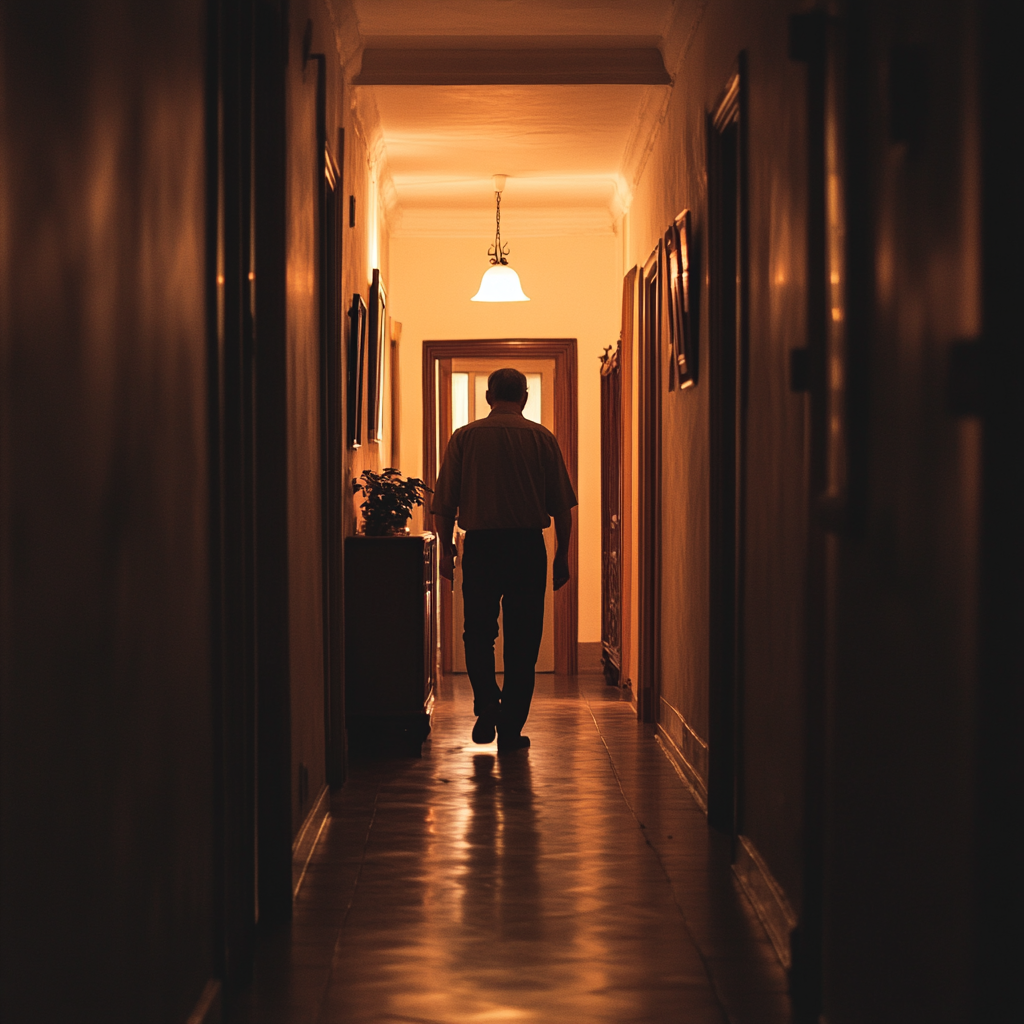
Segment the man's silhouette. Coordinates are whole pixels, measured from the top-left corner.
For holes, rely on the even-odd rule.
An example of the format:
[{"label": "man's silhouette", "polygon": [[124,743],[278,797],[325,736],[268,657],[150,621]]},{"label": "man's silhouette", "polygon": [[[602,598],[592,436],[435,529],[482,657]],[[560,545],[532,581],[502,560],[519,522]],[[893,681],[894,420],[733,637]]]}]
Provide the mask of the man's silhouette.
[{"label": "man's silhouette", "polygon": [[[452,536],[456,517],[465,534],[462,562],[465,620],[464,639],[467,669],[474,692],[474,742],[491,743],[497,730],[499,753],[529,747],[529,738],[522,735],[534,689],[534,673],[543,630],[547,556],[542,532],[554,518],[557,544],[553,565],[553,589],[557,590],[569,580],[568,552],[572,526],[572,507],[578,504],[556,439],[548,429],[522,417],[527,397],[527,380],[517,369],[502,368],[489,375],[486,396],[491,414],[456,430],[449,442],[431,503],[441,547],[440,573],[453,580],[455,551]],[[504,616],[504,687],[497,687],[494,658],[500,606]]]}]

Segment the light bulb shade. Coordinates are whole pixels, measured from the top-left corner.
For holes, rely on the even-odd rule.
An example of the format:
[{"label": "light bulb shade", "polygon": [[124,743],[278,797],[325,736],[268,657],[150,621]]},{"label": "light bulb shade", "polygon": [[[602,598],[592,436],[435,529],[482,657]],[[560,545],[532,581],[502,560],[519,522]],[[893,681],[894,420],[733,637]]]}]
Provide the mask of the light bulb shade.
[{"label": "light bulb shade", "polygon": [[518,275],[510,266],[497,264],[489,268],[483,275],[479,289],[476,295],[472,297],[472,301],[489,302],[511,302],[530,301],[529,297],[523,293]]}]

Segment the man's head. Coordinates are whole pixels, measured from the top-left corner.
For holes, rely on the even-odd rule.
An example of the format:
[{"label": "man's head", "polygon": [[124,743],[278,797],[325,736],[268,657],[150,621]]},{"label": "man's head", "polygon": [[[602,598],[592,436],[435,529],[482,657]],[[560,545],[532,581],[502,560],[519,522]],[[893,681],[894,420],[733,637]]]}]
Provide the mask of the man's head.
[{"label": "man's head", "polygon": [[499,403],[510,403],[518,407],[520,411],[525,407],[527,395],[527,379],[519,370],[509,367],[496,370],[489,375],[486,399],[492,407]]}]

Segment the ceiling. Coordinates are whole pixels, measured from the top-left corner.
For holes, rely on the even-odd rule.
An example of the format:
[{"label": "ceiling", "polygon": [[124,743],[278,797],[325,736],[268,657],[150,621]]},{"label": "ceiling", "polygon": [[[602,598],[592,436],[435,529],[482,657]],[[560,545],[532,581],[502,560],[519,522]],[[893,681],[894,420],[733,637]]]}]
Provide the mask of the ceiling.
[{"label": "ceiling", "polygon": [[696,6],[691,0],[350,0],[363,48],[363,76],[354,76],[355,108],[374,153],[392,232],[397,235],[485,237],[493,231],[493,174],[509,175],[502,199],[502,229],[509,236],[609,233],[628,203],[651,133],[655,130],[669,92],[666,42],[682,8]]},{"label": "ceiling", "polygon": [[481,37],[580,36],[580,26],[587,26],[585,35],[596,37],[646,37],[656,43],[664,33],[674,5],[673,0],[352,0],[361,34],[368,45],[378,45],[380,40],[407,37]]}]

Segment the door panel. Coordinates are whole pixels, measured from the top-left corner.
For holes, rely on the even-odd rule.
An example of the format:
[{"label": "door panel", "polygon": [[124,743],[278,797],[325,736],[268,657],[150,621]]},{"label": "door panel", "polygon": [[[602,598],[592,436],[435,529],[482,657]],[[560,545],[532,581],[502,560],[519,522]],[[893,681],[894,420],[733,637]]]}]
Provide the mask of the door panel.
[{"label": "door panel", "polygon": [[602,665],[608,684],[618,685],[622,677],[622,559],[621,448],[622,431],[621,406],[620,352],[617,348],[613,354],[606,352],[602,359],[600,375],[601,427],[602,577]]}]

